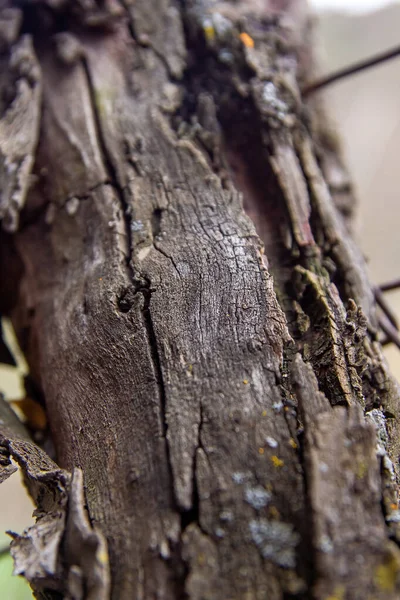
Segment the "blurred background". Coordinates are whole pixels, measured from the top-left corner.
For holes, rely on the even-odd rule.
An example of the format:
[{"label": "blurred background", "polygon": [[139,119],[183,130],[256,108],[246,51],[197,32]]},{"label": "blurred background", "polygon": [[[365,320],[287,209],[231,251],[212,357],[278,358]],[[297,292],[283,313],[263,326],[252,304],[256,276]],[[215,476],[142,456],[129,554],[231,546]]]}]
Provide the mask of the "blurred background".
[{"label": "blurred background", "polygon": [[[400,57],[384,64],[337,83],[321,92],[331,115],[342,137],[344,155],[355,185],[358,201],[357,239],[368,261],[372,281],[377,284],[400,277],[400,237],[398,229],[400,225],[400,153]],[[400,44],[400,1],[370,0],[309,0],[315,15],[315,33],[321,74],[330,72]],[[19,475],[15,474],[0,486],[0,551],[9,545],[9,538],[5,533],[6,529],[20,532],[32,522],[31,516],[33,507],[21,484]],[[24,600],[33,599],[29,589],[21,578],[11,577],[12,561],[7,553],[0,553],[0,599],[9,600]],[[19,377],[14,369],[0,366],[0,388],[9,400],[23,398],[23,392]],[[400,350],[389,346],[385,352],[394,374],[400,380]],[[387,299],[400,320],[400,291],[387,294]],[[20,356],[20,369],[26,369]]]},{"label": "blurred background", "polygon": [[[324,98],[330,115],[334,120],[342,138],[344,155],[355,186],[358,203],[356,236],[368,262],[371,279],[376,285],[400,277],[400,237],[398,229],[400,222],[400,57],[333,84],[320,93]],[[400,2],[384,0],[310,0],[316,15],[315,32],[321,73],[327,73],[400,45]],[[395,376],[400,380],[400,350],[390,345],[385,352]],[[400,319],[400,291],[386,293],[386,299]]]}]

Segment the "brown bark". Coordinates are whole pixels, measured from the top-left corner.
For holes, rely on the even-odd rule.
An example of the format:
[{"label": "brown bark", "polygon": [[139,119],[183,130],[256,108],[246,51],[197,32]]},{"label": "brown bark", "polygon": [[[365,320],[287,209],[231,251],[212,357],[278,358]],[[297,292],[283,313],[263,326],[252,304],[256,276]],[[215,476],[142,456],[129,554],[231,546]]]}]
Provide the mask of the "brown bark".
[{"label": "brown bark", "polygon": [[39,597],[139,599],[393,599],[400,593],[397,493],[399,444],[399,389],[387,371],[377,339],[374,298],[361,254],[348,231],[353,199],[338,151],[319,106],[302,102],[301,87],[312,67],[307,9],[302,1],[182,2],[163,0],[100,3],[44,0],[13,9],[1,2],[0,207],[4,231],[1,242],[3,294],[1,308],[11,318],[31,369],[31,377],[45,404],[57,464],[14,427],[12,415],[1,428],[3,477],[10,473],[9,455],[19,461],[39,508],[37,524],[11,543],[18,573],[25,573]]}]

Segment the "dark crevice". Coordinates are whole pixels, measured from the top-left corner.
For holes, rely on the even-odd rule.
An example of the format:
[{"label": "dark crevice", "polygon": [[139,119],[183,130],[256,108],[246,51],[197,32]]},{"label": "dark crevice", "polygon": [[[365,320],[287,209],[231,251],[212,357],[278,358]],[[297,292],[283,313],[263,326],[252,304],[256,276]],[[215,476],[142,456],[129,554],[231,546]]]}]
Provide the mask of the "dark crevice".
[{"label": "dark crevice", "polygon": [[21,34],[31,34],[37,38],[41,36],[67,31],[71,26],[69,11],[64,9],[58,10],[54,10],[47,1],[31,2],[21,0],[20,5],[23,12],[23,17],[21,29]]},{"label": "dark crevice", "polygon": [[99,115],[96,106],[96,99],[95,90],[89,66],[84,56],[81,60],[87,80],[89,93],[96,130],[97,138],[103,159],[106,171],[109,175],[109,179],[110,183],[114,188],[118,197],[122,211],[123,221],[124,221],[127,240],[127,249],[126,266],[130,277],[133,281],[135,275],[131,259],[131,255],[133,246],[132,231],[132,223],[131,208],[130,204],[126,201],[123,189],[119,182],[117,172],[115,168],[105,140]]},{"label": "dark crevice", "polygon": [[[123,214],[127,239],[128,251],[126,262],[130,280],[132,281],[135,293],[142,293],[144,300],[144,305],[142,310],[144,322],[149,342],[149,346],[159,391],[162,420],[163,434],[166,440],[167,455],[169,447],[166,437],[167,430],[166,417],[166,398],[160,357],[158,351],[157,341],[150,310],[151,295],[153,291],[150,280],[144,276],[139,276],[135,272],[131,258],[133,245],[132,230],[132,208],[125,198],[124,191],[119,183],[117,173],[108,150],[102,131],[100,119],[96,109],[95,96],[95,92],[88,64],[84,58],[83,63],[88,82],[89,90],[99,143],[106,168],[110,176],[110,180],[118,195]],[[125,294],[119,300],[119,307],[122,312],[128,312],[131,305],[130,298]],[[172,464],[168,456],[168,465]],[[171,481],[173,481],[172,472],[171,470]]]},{"label": "dark crevice", "polygon": [[116,23],[122,16],[120,12],[105,6],[103,2],[91,3],[67,1],[63,2],[55,2],[51,0],[16,0],[13,4],[21,9],[23,17],[20,33],[33,35],[37,44],[47,43],[48,39],[55,34],[63,32],[75,32],[86,30],[107,32],[112,31]]},{"label": "dark crevice", "polygon": [[181,528],[182,534],[188,526],[193,523],[197,524],[198,526],[198,519],[199,515],[198,504],[199,503],[195,502],[192,508],[188,510],[184,511],[181,512]]},{"label": "dark crevice", "polygon": [[17,364],[14,356],[6,341],[4,340],[3,333],[3,323],[0,314],[0,363],[9,366],[16,367]]},{"label": "dark crevice", "polygon": [[198,426],[198,444],[193,456],[192,475],[192,506],[190,510],[181,513],[181,524],[182,532],[192,523],[196,524],[203,533],[206,534],[202,529],[200,522],[200,500],[197,481],[197,449],[202,447],[201,436],[203,424],[203,411],[201,403],[199,408],[200,412],[200,420]]},{"label": "dark crevice", "polygon": [[[144,305],[142,310],[144,323],[148,337],[151,356],[155,371],[155,375],[159,390],[161,417],[164,437],[166,441],[166,449],[171,481],[173,483],[173,477],[167,437],[166,406],[166,397],[162,371],[161,360],[159,355],[157,341],[150,308],[152,289],[150,280],[145,276],[137,274],[134,269],[132,261],[133,238],[132,233],[132,207],[125,197],[124,190],[118,180],[118,176],[104,138],[99,115],[96,109],[95,92],[90,70],[86,60],[82,59],[84,69],[86,74],[98,139],[103,158],[110,180],[116,191],[122,209],[128,245],[127,252],[126,265],[135,293],[142,293],[144,300]],[[129,309],[129,299],[125,303],[126,297],[120,300],[120,309],[126,313]],[[173,503],[177,506],[176,498]]]},{"label": "dark crevice", "polygon": [[[192,510],[187,511],[183,511],[179,508],[174,491],[174,480],[172,470],[172,465],[169,446],[167,438],[166,401],[166,396],[165,385],[163,377],[161,360],[158,349],[157,340],[151,313],[151,296],[153,291],[150,287],[150,281],[147,279],[147,286],[143,286],[137,291],[144,296],[144,305],[142,309],[143,320],[149,342],[149,347],[155,372],[156,381],[158,386],[161,412],[161,424],[165,441],[166,447],[167,462],[170,475],[171,487],[171,501],[176,512],[181,515],[181,533],[194,517],[195,503]],[[175,582],[177,593],[177,598],[186,598],[185,585],[188,574],[188,569],[182,558],[182,541],[179,542],[172,555],[172,562],[179,566],[173,569],[176,575]]]},{"label": "dark crevice", "polygon": [[151,224],[153,240],[154,239],[161,234],[161,224],[163,209],[158,208],[155,208],[152,215],[151,220]]},{"label": "dark crevice", "polygon": [[[157,384],[158,384],[161,407],[163,434],[166,440],[167,433],[166,410],[166,397],[165,386],[162,373],[162,367],[158,347],[157,340],[150,309],[152,291],[149,280],[147,280],[147,286],[143,287],[139,290],[142,294],[144,298],[144,304],[142,311],[145,326],[149,342],[149,346],[154,367]],[[168,441],[166,444],[168,450]],[[169,465],[171,461],[168,459]]]},{"label": "dark crevice", "polygon": [[[94,86],[91,77],[89,66],[84,58],[83,63],[87,78],[96,126],[97,134],[103,158],[111,183],[115,188],[122,209],[126,232],[128,249],[126,264],[131,285],[127,287],[117,300],[119,309],[123,312],[128,312],[133,304],[133,296],[139,293],[143,295],[144,301],[142,309],[143,321],[147,336],[148,344],[159,394],[162,434],[165,440],[166,453],[171,485],[171,504],[178,514],[182,514],[174,493],[174,479],[172,471],[172,465],[167,437],[166,396],[165,385],[163,377],[161,358],[159,352],[156,334],[151,312],[151,298],[154,291],[150,280],[145,274],[136,273],[132,261],[133,240],[132,231],[132,205],[125,199],[124,190],[118,180],[117,172],[114,166],[105,141],[101,126],[100,118],[96,109],[95,94]],[[182,560],[179,543],[173,554],[173,561],[179,564],[182,575],[176,578],[177,597],[183,598],[185,594],[184,589],[187,572]],[[155,221],[153,224],[156,229],[160,226],[161,213],[156,212],[154,216]]]}]

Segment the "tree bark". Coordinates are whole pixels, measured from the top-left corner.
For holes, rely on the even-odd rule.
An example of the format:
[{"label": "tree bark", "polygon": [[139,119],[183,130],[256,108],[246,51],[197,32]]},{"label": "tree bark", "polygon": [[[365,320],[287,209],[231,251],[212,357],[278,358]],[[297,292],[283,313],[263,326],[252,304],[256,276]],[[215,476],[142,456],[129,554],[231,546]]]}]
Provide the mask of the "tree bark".
[{"label": "tree bark", "polygon": [[1,76],[0,139],[2,312],[10,317],[30,367],[30,377],[46,410],[55,454],[50,458],[17,428],[10,413],[1,428],[3,477],[11,474],[10,456],[18,461],[39,508],[36,524],[11,542],[17,572],[25,574],[39,598],[148,599],[396,599],[400,592],[399,521],[397,505],[399,438],[399,391],[385,364],[379,345],[374,297],[362,256],[350,234],[354,200],[336,140],[317,101],[303,102],[300,89],[314,71],[306,3],[294,0],[230,2],[147,0],[102,3],[42,0],[0,5]]}]

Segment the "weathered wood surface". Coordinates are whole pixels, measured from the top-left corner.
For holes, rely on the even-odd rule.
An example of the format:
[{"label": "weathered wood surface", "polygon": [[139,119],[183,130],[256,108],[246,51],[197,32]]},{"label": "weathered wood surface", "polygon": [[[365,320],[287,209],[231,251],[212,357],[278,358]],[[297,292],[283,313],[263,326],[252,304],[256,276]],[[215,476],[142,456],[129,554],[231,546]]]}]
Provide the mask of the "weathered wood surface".
[{"label": "weathered wood surface", "polygon": [[[40,560],[24,570],[40,597],[54,597],[54,589],[67,599],[108,597],[108,577],[100,530],[107,540],[113,599],[339,599],[396,599],[400,594],[397,494],[399,444],[398,389],[388,373],[377,344],[374,299],[361,254],[349,236],[344,217],[352,210],[347,177],[318,110],[303,104],[300,88],[311,62],[304,2],[181,2],[137,0],[131,3],[27,2],[19,12],[25,37],[4,38],[4,60],[11,64],[23,43],[27,61],[34,61],[36,78],[29,97],[24,96],[23,115],[30,115],[29,127],[23,123],[25,157],[18,175],[23,182],[17,203],[11,195],[8,170],[0,172],[5,230],[16,229],[17,209],[23,205],[18,232],[2,234],[2,281],[8,281],[1,307],[11,316],[34,379],[43,392],[58,465],[62,466],[69,503],[62,513],[66,528],[66,545],[54,541],[51,558],[60,567],[49,586],[49,570],[40,572]],[[16,148],[2,163],[18,155],[19,145],[10,143],[8,117],[19,97],[17,92],[0,109],[0,148]],[[19,572],[24,572],[23,546],[46,538],[39,519],[33,531],[12,542]],[[84,522],[78,467],[82,471],[91,529]],[[1,431],[5,455],[15,455],[8,430]],[[75,551],[80,542],[85,549],[83,563]]]}]

